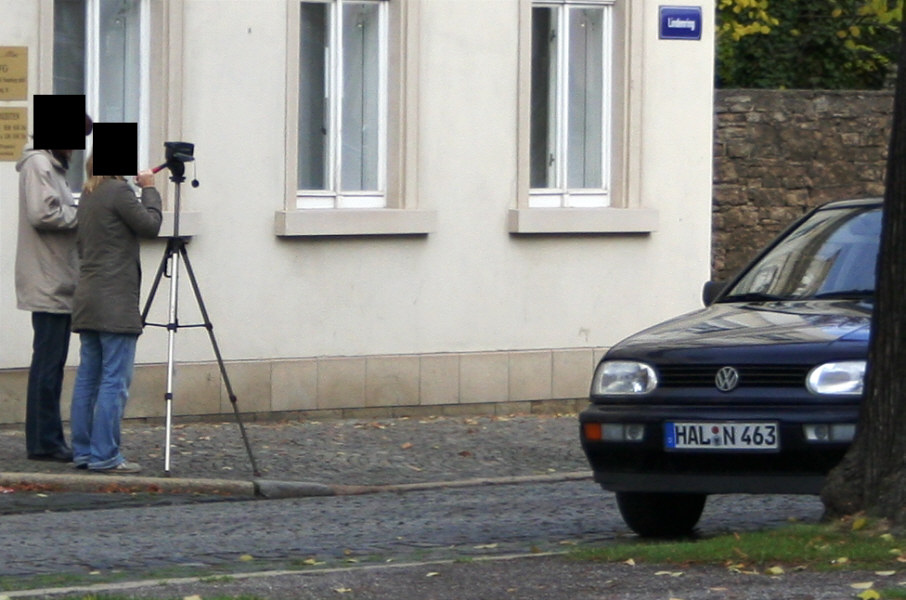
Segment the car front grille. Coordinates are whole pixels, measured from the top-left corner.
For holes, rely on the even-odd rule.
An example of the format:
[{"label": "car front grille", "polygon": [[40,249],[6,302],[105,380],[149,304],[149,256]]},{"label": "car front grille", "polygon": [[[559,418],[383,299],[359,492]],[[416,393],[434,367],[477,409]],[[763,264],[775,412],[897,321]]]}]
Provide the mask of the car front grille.
[{"label": "car front grille", "polygon": [[722,364],[705,366],[695,365],[660,365],[656,366],[659,376],[659,386],[670,388],[699,387],[714,387],[717,371],[724,366],[732,366],[739,372],[739,382],[738,387],[803,387],[811,366],[783,365],[726,365]]}]

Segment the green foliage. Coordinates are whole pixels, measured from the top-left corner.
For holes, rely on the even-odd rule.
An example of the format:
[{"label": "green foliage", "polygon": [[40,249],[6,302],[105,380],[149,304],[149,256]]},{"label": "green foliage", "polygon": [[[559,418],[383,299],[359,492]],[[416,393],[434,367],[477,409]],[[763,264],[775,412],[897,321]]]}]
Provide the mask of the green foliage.
[{"label": "green foliage", "polygon": [[739,87],[777,89],[877,89],[883,86],[896,61],[904,0],[754,0],[717,0],[717,86],[727,88]]}]

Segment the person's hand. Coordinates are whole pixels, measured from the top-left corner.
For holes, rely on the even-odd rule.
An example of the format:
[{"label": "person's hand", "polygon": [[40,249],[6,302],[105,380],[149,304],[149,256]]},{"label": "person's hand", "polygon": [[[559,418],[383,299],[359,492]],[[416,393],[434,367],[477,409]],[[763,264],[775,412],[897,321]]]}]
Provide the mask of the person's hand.
[{"label": "person's hand", "polygon": [[135,179],[136,184],[141,188],[150,187],[154,187],[154,173],[150,170],[144,170],[139,172]]}]

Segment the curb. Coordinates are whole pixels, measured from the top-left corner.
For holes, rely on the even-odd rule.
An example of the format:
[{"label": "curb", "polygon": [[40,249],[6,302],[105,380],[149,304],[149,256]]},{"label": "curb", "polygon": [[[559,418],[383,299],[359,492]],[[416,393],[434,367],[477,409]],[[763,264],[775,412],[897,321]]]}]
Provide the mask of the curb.
[{"label": "curb", "polygon": [[96,474],[71,474],[0,473],[0,487],[24,487],[32,491],[104,493],[135,493],[139,492],[202,495],[240,496],[252,498],[279,499],[313,497],[358,495],[393,492],[397,493],[454,488],[535,483],[553,483],[567,481],[592,480],[591,472],[567,472],[553,474],[471,479],[403,484],[377,485],[332,485],[312,482],[257,479],[251,481],[195,478],[168,478]]},{"label": "curb", "polygon": [[240,496],[254,497],[256,493],[254,482],[238,480],[171,478],[94,474],[50,474],[28,473],[0,473],[0,486],[29,488],[35,491],[66,492],[74,492],[131,493],[138,492],[209,495]]}]

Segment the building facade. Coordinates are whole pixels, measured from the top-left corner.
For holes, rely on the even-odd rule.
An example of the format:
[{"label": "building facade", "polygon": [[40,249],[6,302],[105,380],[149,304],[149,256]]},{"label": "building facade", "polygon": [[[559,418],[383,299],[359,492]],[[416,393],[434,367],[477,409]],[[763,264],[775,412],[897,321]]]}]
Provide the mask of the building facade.
[{"label": "building facade", "polygon": [[[96,122],[138,122],[140,165],[163,163],[165,141],[194,142],[194,161],[186,163],[186,176],[200,186],[179,185],[179,235],[189,238],[188,254],[242,411],[258,413],[363,409],[436,412],[474,409],[485,403],[517,410],[531,403],[585,398],[597,356],[628,333],[699,304],[701,284],[709,277],[713,91],[713,2],[680,7],[643,0],[0,0],[0,55],[26,51],[27,96],[0,93],[0,115],[28,115],[33,94],[83,94]],[[0,156],[0,423],[22,422],[31,336],[29,315],[16,309],[13,273],[16,239],[17,175],[9,152]],[[175,415],[209,415],[232,411],[205,331],[181,327],[175,337]],[[169,342],[166,327],[148,326],[139,341],[136,376],[126,417],[162,416]],[[156,176],[168,210],[160,238],[142,249],[146,294],[174,229],[177,187],[164,170]],[[176,303],[180,326],[202,322],[198,303],[182,273]],[[167,324],[172,303],[166,275],[150,304],[149,322]],[[74,337],[69,362],[77,364],[77,342]]]}]

